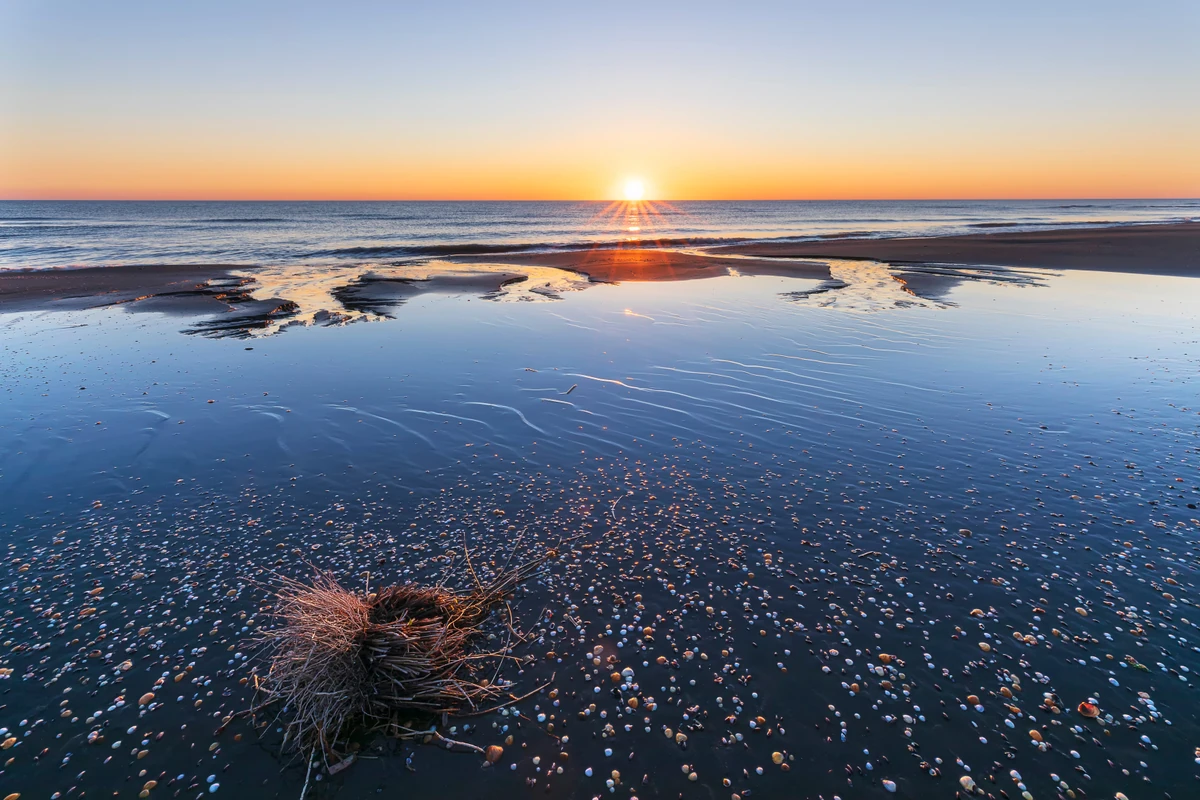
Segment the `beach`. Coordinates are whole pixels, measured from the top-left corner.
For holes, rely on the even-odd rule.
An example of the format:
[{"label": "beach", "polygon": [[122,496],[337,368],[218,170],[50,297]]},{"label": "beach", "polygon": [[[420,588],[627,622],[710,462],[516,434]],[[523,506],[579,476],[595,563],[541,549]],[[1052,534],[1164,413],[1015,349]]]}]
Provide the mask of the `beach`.
[{"label": "beach", "polygon": [[[895,274],[918,295],[938,298],[963,276],[906,270],[914,265],[941,265],[1123,272],[1152,275],[1200,276],[1200,223],[1079,228],[934,237],[844,239],[813,241],[771,240],[692,248],[613,244],[538,252],[501,252],[460,255],[449,245],[440,259],[468,273],[472,264],[488,264],[491,272],[471,279],[464,274],[421,274],[419,280],[389,279],[377,269],[327,271],[332,276],[345,274],[344,284],[331,290],[354,308],[382,308],[424,291],[495,293],[505,281],[522,280],[521,270],[496,271],[496,265],[568,271],[602,283],[679,281],[709,278],[731,274],[790,277],[825,281],[831,277],[827,259],[865,259],[896,266]],[[285,296],[258,297],[258,305],[247,309],[245,290],[253,286],[257,268],[253,265],[188,265],[164,264],[25,271],[0,269],[0,309],[133,305],[143,309],[190,313],[227,311],[235,304],[248,314],[279,313],[280,304],[294,300]]]},{"label": "beach", "polygon": [[818,262],[782,264],[769,258],[746,257],[734,260],[699,252],[650,247],[616,245],[550,253],[529,253],[499,254],[482,257],[454,257],[460,263],[486,262],[549,267],[580,273],[595,282],[662,281],[692,280],[727,275],[732,269],[744,274],[777,275],[822,279],[829,278],[828,267]]},{"label": "beach", "polygon": [[985,265],[1006,267],[1127,272],[1141,274],[1189,276],[1200,276],[1200,222],[1178,224],[1154,224],[1118,227],[1096,227],[938,237],[868,239],[846,239],[798,242],[758,242],[712,248],[714,253],[731,253],[756,258],[862,258],[894,263]]},{"label": "beach", "polygon": [[1200,797],[1200,123],[1199,4],[561,3],[146,4],[8,2],[0,16],[0,554],[0,800],[1184,800]]},{"label": "beach", "polygon": [[36,308],[81,308],[142,302],[155,298],[160,308],[174,307],[184,311],[221,311],[221,290],[211,284],[218,283],[227,291],[236,291],[229,266],[152,264],[86,267],[75,269],[27,270],[0,270],[0,307],[9,310]]}]

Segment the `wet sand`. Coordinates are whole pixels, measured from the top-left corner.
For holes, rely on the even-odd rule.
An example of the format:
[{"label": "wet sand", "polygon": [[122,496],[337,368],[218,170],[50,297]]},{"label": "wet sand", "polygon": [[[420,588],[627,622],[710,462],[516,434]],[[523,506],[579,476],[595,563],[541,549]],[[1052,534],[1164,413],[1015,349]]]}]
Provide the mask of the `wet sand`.
[{"label": "wet sand", "polygon": [[[719,246],[702,253],[640,247],[457,257],[455,263],[550,267],[585,275],[594,282],[686,280],[722,276],[733,270],[743,274],[776,275],[826,280],[831,276],[827,265],[819,263],[781,263],[780,259],[869,259],[898,264],[964,264],[1009,267],[1092,270],[1187,276],[1200,274],[1200,223],[982,234],[949,237],[816,241],[776,241]],[[222,293],[244,284],[254,267],[223,265],[142,265],[37,271],[0,272],[0,307],[10,310],[28,307],[89,307],[127,303],[155,298],[163,307],[178,306],[182,310],[221,310]]]},{"label": "wet sand", "polygon": [[816,263],[780,264],[770,258],[731,258],[670,250],[638,247],[617,249],[599,248],[587,250],[477,257],[454,259],[462,263],[478,263],[482,262],[551,267],[587,275],[594,282],[657,281],[687,280],[728,275],[732,269],[744,274],[826,279],[830,277],[827,265]]},{"label": "wet sand", "polygon": [[681,281],[737,274],[789,277],[823,281],[822,290],[845,289],[831,284],[833,264],[872,261],[906,289],[901,306],[924,300],[942,301],[961,280],[1036,283],[1036,278],[1006,268],[1080,269],[1178,276],[1200,275],[1200,223],[1173,224],[981,234],[949,237],[809,241],[772,241],[721,246],[702,251],[674,250],[640,246],[454,257],[446,260],[353,268],[257,267],[222,265],[143,265],[0,273],[0,311],[93,308],[119,305],[134,310],[211,316],[188,331],[209,336],[262,336],[296,324],[342,324],[362,318],[387,318],[392,310],[416,295],[429,292],[470,293],[493,300],[521,285],[521,299],[551,299],[593,283]]},{"label": "wet sand", "polygon": [[1178,276],[1200,275],[1200,223],[1173,224],[981,234],[948,237],[753,243],[716,247],[711,252],[763,258],[857,258],[899,263],[946,263],[1033,268],[1109,271]]},{"label": "wet sand", "polygon": [[242,284],[230,272],[238,267],[226,265],[134,265],[54,270],[22,271],[0,271],[0,308],[11,311],[26,308],[87,308],[121,304],[154,298],[164,310],[171,306],[183,311],[220,311],[225,304],[219,295]]},{"label": "wet sand", "polygon": [[[228,310],[227,293],[251,284],[257,268],[231,265],[140,265],[54,270],[0,272],[0,309],[11,311],[32,308],[86,308],[135,303],[147,309],[201,313]],[[738,259],[647,248],[632,248],[518,254],[454,259],[455,263],[550,267],[582,274],[595,282],[687,280],[722,276],[734,269],[744,274],[775,275],[829,279],[828,266],[821,264],[782,264],[772,258]],[[406,297],[428,291],[461,291],[475,289],[483,293],[494,292],[507,280],[521,279],[520,269],[504,275],[489,272],[474,280],[441,275],[430,281],[396,283],[380,278],[347,278],[346,291],[370,304],[381,301],[395,302],[397,293]]]},{"label": "wet sand", "polygon": [[[390,311],[412,298],[425,293],[472,294],[493,298],[513,284],[528,282],[528,275],[520,269],[505,271],[479,265],[478,272],[447,270],[445,274],[416,270],[411,277],[395,277],[383,271],[311,273],[282,271],[278,268],[225,265],[139,265],[38,271],[0,272],[0,311],[45,310],[76,310],[121,306],[132,311],[148,311],[204,318],[184,332],[219,338],[228,336],[238,338],[272,333],[292,324],[339,324],[365,317],[387,317]],[[533,286],[528,291],[553,297],[553,287]]]}]

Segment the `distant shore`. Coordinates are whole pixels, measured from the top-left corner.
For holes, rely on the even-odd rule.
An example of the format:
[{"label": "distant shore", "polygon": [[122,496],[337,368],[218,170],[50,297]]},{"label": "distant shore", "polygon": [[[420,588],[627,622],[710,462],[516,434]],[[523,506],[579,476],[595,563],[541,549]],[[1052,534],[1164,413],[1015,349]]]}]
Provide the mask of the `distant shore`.
[{"label": "distant shore", "polygon": [[848,258],[877,260],[894,264],[947,264],[1121,272],[1176,276],[1200,276],[1200,223],[1193,222],[996,233],[938,237],[875,239],[850,239],[796,242],[777,241],[729,245],[712,248],[709,252],[732,254],[757,258]]}]

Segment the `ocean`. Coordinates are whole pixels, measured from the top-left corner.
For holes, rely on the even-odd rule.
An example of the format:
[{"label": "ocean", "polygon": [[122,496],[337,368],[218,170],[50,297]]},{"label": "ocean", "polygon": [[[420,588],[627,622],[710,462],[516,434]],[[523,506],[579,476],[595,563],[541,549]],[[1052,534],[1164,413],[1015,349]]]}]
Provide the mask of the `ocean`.
[{"label": "ocean", "polygon": [[637,204],[582,202],[92,202],[0,201],[0,269],[37,269],[124,264],[189,264],[282,265],[391,262],[452,255],[530,251],[632,242],[677,246],[779,238],[921,236],[1056,227],[1186,221],[1200,218],[1200,200],[1055,200],[1027,201],[648,202]]}]

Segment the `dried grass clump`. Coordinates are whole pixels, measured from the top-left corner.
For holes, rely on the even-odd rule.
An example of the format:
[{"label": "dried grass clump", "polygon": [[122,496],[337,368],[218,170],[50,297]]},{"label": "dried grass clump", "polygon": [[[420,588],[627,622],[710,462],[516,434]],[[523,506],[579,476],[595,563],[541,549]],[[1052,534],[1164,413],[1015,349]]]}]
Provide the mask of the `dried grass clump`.
[{"label": "dried grass clump", "polygon": [[[328,755],[335,752],[335,744],[352,733],[385,730],[400,733],[399,714],[437,714],[476,710],[502,695],[492,681],[508,650],[482,651],[474,646],[485,620],[518,586],[538,571],[549,556],[500,573],[495,579],[468,592],[403,584],[363,595],[342,587],[330,573],[317,572],[311,585],[284,578],[275,602],[276,626],[262,635],[270,658],[269,672],[258,688],[266,693],[266,703],[283,702],[289,742],[306,751],[316,748]],[[491,680],[480,675],[490,666]]]}]

